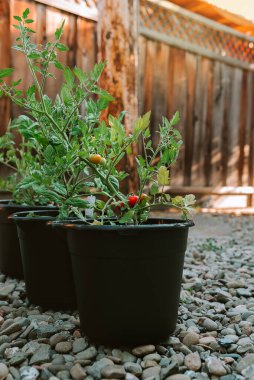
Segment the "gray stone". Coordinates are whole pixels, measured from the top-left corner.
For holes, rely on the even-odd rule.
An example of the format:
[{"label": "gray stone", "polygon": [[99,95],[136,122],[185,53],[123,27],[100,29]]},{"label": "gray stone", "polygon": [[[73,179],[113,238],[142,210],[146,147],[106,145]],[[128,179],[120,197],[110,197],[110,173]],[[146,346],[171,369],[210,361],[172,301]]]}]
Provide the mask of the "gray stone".
[{"label": "gray stone", "polygon": [[69,380],[70,378],[70,372],[67,370],[61,370],[63,371],[59,371],[57,374],[57,377],[61,380]]},{"label": "gray stone", "polygon": [[218,327],[216,322],[215,322],[209,318],[207,318],[203,321],[202,325],[205,329],[209,331],[213,331],[217,330],[217,326]]},{"label": "gray stone", "polygon": [[57,344],[58,343],[65,341],[69,338],[69,333],[67,332],[60,332],[55,334],[50,337],[49,342],[51,346],[51,347],[55,347]]},{"label": "gray stone", "polygon": [[90,347],[83,351],[79,352],[76,356],[77,359],[80,360],[89,360],[95,358],[97,354],[97,352],[96,348],[92,346],[93,347]]},{"label": "gray stone", "polygon": [[158,363],[156,361],[152,360],[145,360],[141,362],[141,365],[143,369],[145,369],[151,367],[157,366]]},{"label": "gray stone", "polygon": [[58,353],[63,354],[70,352],[72,349],[72,343],[69,341],[65,342],[61,342],[57,343],[55,347],[55,351]]},{"label": "gray stone", "polygon": [[88,346],[88,345],[87,341],[83,338],[79,338],[75,340],[74,339],[73,346],[73,353],[76,354],[80,352],[85,350]]},{"label": "gray stone", "polygon": [[254,365],[254,353],[252,354],[248,354],[238,362],[236,369],[238,373],[241,373],[243,370],[252,365]]},{"label": "gray stone", "polygon": [[141,346],[135,347],[132,351],[133,356],[142,357],[146,355],[154,352],[155,350],[155,346],[153,345],[143,345],[145,346]]},{"label": "gray stone", "polygon": [[151,354],[145,355],[143,358],[143,360],[152,360],[158,362],[160,362],[161,358],[161,357],[162,356],[157,353],[153,353]]},{"label": "gray stone", "polygon": [[20,372],[21,380],[35,380],[37,379],[39,375],[39,371],[34,367],[26,366],[20,368]]},{"label": "gray stone", "polygon": [[32,365],[45,363],[50,361],[50,346],[47,344],[40,344],[40,346],[35,352],[31,358],[29,364]]},{"label": "gray stone", "polygon": [[185,358],[184,363],[187,368],[193,371],[198,371],[201,367],[201,360],[199,354],[196,352],[192,352],[194,353],[188,354]]},{"label": "gray stone", "polygon": [[110,379],[120,379],[125,378],[126,374],[126,372],[123,366],[115,365],[109,365],[101,369],[101,375],[103,378]]},{"label": "gray stone", "polygon": [[125,380],[139,380],[136,376],[130,373],[126,373]]},{"label": "gray stone", "polygon": [[160,366],[153,366],[155,367],[151,367],[144,370],[142,374],[142,380],[147,379],[151,377],[155,377],[159,376],[161,368]]},{"label": "gray stone", "polygon": [[0,364],[0,380],[4,380],[7,376],[9,372],[9,370],[7,366],[5,365],[7,364],[1,363]]},{"label": "gray stone", "polygon": [[188,332],[185,336],[183,340],[183,344],[185,344],[187,346],[191,346],[199,343],[199,334],[198,334],[194,332]]},{"label": "gray stone", "polygon": [[177,374],[170,376],[165,379],[166,380],[190,380],[192,379],[188,376],[183,374]]},{"label": "gray stone", "polygon": [[95,379],[97,380],[101,378],[101,370],[107,366],[110,365],[114,365],[114,362],[111,360],[107,358],[103,358],[98,361],[94,362],[95,363],[91,366],[86,367],[86,372]]},{"label": "gray stone", "polygon": [[141,366],[137,363],[130,362],[126,362],[125,364],[124,362],[124,367],[126,371],[127,372],[128,372],[138,377],[142,374],[142,370]]},{"label": "gray stone", "polygon": [[9,294],[12,293],[15,288],[15,284],[8,284],[10,285],[5,285],[1,287],[0,288],[0,299],[4,299],[4,298],[8,297]]},{"label": "gray stone", "polygon": [[5,329],[1,330],[0,335],[10,335],[17,332],[21,330],[23,326],[25,326],[29,324],[29,320],[26,318],[22,318],[18,321],[13,323]]},{"label": "gray stone", "polygon": [[70,373],[73,379],[76,380],[82,380],[86,377],[86,373],[84,369],[83,369],[79,363],[77,363],[70,369]]},{"label": "gray stone", "polygon": [[9,360],[9,365],[11,365],[15,366],[25,361],[27,357],[26,353],[22,352],[20,352],[16,354]]},{"label": "gray stone", "polygon": [[247,379],[251,379],[250,380],[254,379],[254,365],[252,365],[246,368],[242,371],[242,375]]},{"label": "gray stone", "polygon": [[250,290],[248,289],[243,288],[239,288],[235,291],[237,291],[238,296],[242,297],[246,297],[248,298],[252,296],[252,294]]},{"label": "gray stone", "polygon": [[123,363],[130,362],[135,362],[137,360],[136,356],[135,356],[129,352],[127,351],[123,351],[122,354],[121,359]]},{"label": "gray stone", "polygon": [[37,342],[35,341],[31,341],[27,343],[22,347],[22,352],[25,352],[27,356],[29,356],[33,355],[40,346],[41,345]]},{"label": "gray stone", "polygon": [[218,376],[222,376],[227,374],[227,370],[224,367],[222,363],[218,358],[214,357],[208,357],[210,358],[206,359],[206,363],[210,374]]},{"label": "gray stone", "polygon": [[55,334],[60,330],[59,326],[56,326],[52,324],[48,325],[43,325],[38,327],[34,330],[38,338],[48,338]]}]

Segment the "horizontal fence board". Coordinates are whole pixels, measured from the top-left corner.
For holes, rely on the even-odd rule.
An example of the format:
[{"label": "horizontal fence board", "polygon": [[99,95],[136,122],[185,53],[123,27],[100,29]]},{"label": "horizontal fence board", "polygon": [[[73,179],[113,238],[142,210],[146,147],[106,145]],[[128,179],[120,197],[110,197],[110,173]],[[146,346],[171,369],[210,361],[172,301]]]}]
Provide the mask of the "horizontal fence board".
[{"label": "horizontal fence board", "polygon": [[202,47],[197,45],[190,42],[186,42],[179,38],[174,37],[169,34],[162,33],[142,26],[139,30],[142,35],[147,37],[147,38],[162,42],[167,44],[184,50],[193,53],[218,61],[224,62],[230,65],[242,68],[243,69],[247,69],[254,70],[253,66],[243,61],[218,54],[211,50]]}]

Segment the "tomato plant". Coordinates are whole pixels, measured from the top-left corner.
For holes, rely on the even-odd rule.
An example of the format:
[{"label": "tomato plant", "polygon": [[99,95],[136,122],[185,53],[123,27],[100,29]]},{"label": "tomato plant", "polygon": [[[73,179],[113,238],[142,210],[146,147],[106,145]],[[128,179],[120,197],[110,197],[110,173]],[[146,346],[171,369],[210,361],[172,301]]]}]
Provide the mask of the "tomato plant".
[{"label": "tomato plant", "polygon": [[[148,217],[151,210],[159,205],[172,206],[182,210],[184,218],[190,212],[195,201],[194,195],[171,198],[166,191],[170,182],[169,169],[176,162],[182,143],[181,135],[175,127],[179,121],[178,111],[170,120],[163,116],[159,129],[159,142],[154,148],[149,127],[150,119],[150,112],[138,118],[132,127],[131,133],[127,134],[124,125],[125,111],[118,115],[108,115],[106,120],[101,117],[102,113],[114,99],[107,91],[99,87],[98,82],[105,65],[104,61],[96,64],[91,72],[87,73],[76,66],[73,70],[58,60],[58,52],[67,51],[68,47],[60,42],[65,22],[55,32],[55,41],[49,41],[43,46],[34,44],[31,39],[35,31],[30,27],[34,20],[28,19],[29,9],[26,9],[21,16],[14,16],[18,24],[14,26],[20,32],[14,47],[19,53],[25,55],[32,79],[32,85],[24,92],[18,87],[23,79],[10,83],[4,80],[14,72],[11,68],[0,70],[0,96],[6,96],[25,111],[26,123],[17,123],[17,128],[25,144],[33,147],[36,159],[24,158],[27,165],[26,176],[21,176],[15,187],[14,196],[19,203],[26,202],[29,194],[34,194],[44,202],[50,202],[59,206],[60,210],[59,218],[65,218],[73,214],[84,220],[86,215],[94,218],[97,224],[106,217],[116,216],[117,223],[137,224],[144,222]],[[119,169],[121,161],[130,153],[133,144],[142,145],[141,153],[136,158],[139,181],[134,195],[122,193],[120,184],[129,174]],[[52,67],[62,71],[64,79],[60,91],[53,100],[45,94],[45,82],[54,80]],[[1,158],[4,163],[8,164],[8,154]],[[11,141],[11,136],[6,134],[3,138]],[[81,105],[85,112],[80,114]]]}]

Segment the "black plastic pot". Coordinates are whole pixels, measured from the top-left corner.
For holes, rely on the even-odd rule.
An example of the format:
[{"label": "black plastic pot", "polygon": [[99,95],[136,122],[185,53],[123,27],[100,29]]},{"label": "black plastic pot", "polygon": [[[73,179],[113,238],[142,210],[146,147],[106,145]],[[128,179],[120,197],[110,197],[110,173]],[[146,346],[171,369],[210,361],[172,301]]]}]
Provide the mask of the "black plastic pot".
[{"label": "black plastic pot", "polygon": [[99,343],[130,344],[138,344],[164,341],[174,330],[176,325],[184,259],[189,227],[195,224],[191,221],[163,219],[150,219],[146,224],[137,226],[91,226],[84,224],[61,224],[67,230],[68,244],[71,255],[73,272],[82,331],[92,340]]},{"label": "black plastic pot", "polygon": [[76,299],[71,267],[71,262],[66,239],[66,231],[52,228],[49,222],[54,221],[59,211],[54,211],[37,211],[33,212],[34,216],[29,216],[27,212],[16,213],[12,217],[17,225],[19,239],[27,293],[28,298],[31,303],[48,309],[61,310],[68,310],[76,308]]},{"label": "black plastic pot", "polygon": [[52,209],[52,206],[28,206],[16,204],[9,200],[0,200],[0,272],[12,277],[19,278],[23,278],[23,271],[20,251],[19,242],[17,234],[17,229],[15,224],[13,220],[8,217],[14,213],[20,211],[30,211],[35,209]]}]

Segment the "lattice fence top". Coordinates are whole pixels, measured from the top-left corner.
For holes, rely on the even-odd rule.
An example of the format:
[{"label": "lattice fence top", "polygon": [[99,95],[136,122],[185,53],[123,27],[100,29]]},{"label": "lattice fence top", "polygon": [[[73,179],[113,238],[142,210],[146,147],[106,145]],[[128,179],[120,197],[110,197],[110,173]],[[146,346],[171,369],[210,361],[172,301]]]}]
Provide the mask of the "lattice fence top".
[{"label": "lattice fence top", "polygon": [[140,29],[141,33],[153,38],[166,42],[173,45],[218,59],[237,65],[242,64],[247,67],[254,63],[254,39],[231,29],[204,18],[191,13],[187,11],[183,11],[178,7],[166,1],[141,0],[140,13]]}]

